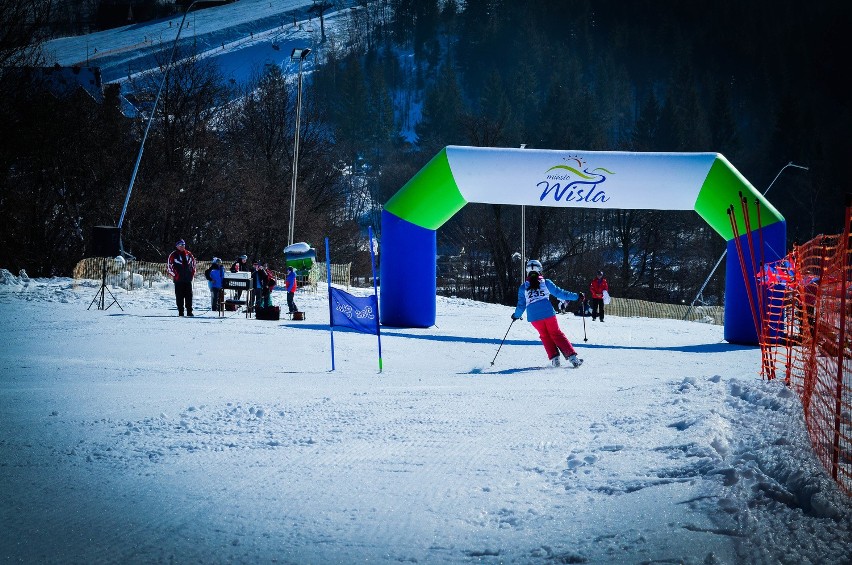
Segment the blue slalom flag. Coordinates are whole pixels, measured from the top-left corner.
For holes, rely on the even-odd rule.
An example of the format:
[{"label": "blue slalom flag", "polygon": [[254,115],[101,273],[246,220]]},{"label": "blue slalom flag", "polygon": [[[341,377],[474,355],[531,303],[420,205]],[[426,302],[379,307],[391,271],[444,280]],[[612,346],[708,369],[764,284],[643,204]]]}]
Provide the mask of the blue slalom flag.
[{"label": "blue slalom flag", "polygon": [[370,245],[373,282],[373,295],[365,297],[356,297],[344,291],[332,287],[330,254],[329,249],[329,240],[325,237],[327,281],[329,292],[329,325],[331,344],[331,357],[332,371],[335,371],[334,340],[334,326],[348,327],[359,332],[377,335],[379,374],[383,369],[378,301],[378,292],[375,267],[375,260],[376,244],[372,234],[371,225],[368,229]]},{"label": "blue slalom flag", "polygon": [[373,295],[362,297],[356,297],[340,289],[330,288],[331,304],[331,326],[347,327],[363,333],[378,335],[379,331],[377,297]]}]

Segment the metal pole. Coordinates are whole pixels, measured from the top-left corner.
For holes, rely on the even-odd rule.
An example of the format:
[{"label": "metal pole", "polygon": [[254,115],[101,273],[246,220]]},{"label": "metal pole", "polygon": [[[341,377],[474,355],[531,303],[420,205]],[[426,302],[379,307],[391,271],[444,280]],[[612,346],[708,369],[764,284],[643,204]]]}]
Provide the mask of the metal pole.
[{"label": "metal pole", "polygon": [[525,250],[525,207],[523,204],[521,207],[521,281],[523,281],[526,275],[525,268],[526,261]]},{"label": "metal pole", "polygon": [[159,87],[152,110],[149,116],[132,174],[124,204],[117,227],[120,229],[122,227],[129,201],[143,153],[145,144],[156,110],[162,91],[167,79],[176,51],[179,38],[188,14],[191,9],[199,0],[194,0],[188,7],[184,14],[173,44],[173,46],[169,60],[165,69],[163,79]]},{"label": "metal pole", "polygon": [[497,351],[495,354],[494,358],[491,363],[491,367],[492,366],[494,365],[498,354],[501,349],[503,344],[505,341],[512,326],[516,320],[517,319],[513,318],[508,329],[507,327],[507,331],[503,339],[502,339]]},{"label": "metal pole", "polygon": [[298,167],[300,123],[302,88],[302,72],[304,56],[300,56],[299,60],[297,100],[295,131],[293,171],[291,188],[290,211],[290,217],[288,235],[288,246],[293,244],[294,236],[295,213]]},{"label": "metal pole", "polygon": [[[521,277],[520,279],[522,283],[526,277],[526,272],[525,267],[526,263],[525,244],[525,236],[526,232],[525,225],[525,207],[523,204],[521,207],[521,270]],[[526,147],[526,144],[521,144],[520,148],[523,149]]]},{"label": "metal pole", "polygon": [[[683,319],[686,320],[693,308],[695,303],[699,298],[717,269],[726,255],[728,250],[726,249],[719,258],[708,276],[705,280],[686,312]],[[766,189],[762,194],[765,196],[785,169],[789,167],[793,167],[809,171],[808,167],[797,165],[791,161],[779,170],[776,176]]]}]

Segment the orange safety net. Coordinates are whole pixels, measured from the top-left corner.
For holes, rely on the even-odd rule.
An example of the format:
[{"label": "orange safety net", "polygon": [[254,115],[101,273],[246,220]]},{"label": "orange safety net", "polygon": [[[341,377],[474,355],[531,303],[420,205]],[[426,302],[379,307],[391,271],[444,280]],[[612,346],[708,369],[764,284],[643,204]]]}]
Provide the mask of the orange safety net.
[{"label": "orange safety net", "polygon": [[764,265],[757,284],[765,306],[761,316],[760,340],[762,359],[761,376],[766,379],[782,378],[800,397],[809,434],[814,451],[830,475],[846,493],[852,495],[852,319],[850,287],[852,280],[852,240],[850,236],[850,208],[846,209],[844,233],[834,236],[819,236],[802,245],[798,245],[783,259]]}]

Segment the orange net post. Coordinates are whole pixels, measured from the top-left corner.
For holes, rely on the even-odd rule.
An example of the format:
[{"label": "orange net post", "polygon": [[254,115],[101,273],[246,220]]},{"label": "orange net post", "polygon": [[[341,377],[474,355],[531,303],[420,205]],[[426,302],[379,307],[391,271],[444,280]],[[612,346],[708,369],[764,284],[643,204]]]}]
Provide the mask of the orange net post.
[{"label": "orange net post", "polygon": [[766,309],[761,321],[762,376],[766,379],[782,378],[800,397],[809,434],[814,451],[828,472],[845,493],[852,495],[852,318],[850,288],[852,281],[852,241],[849,234],[852,221],[852,207],[847,207],[844,232],[836,236],[819,236],[798,247],[783,259],[764,266],[758,281],[766,298]]}]

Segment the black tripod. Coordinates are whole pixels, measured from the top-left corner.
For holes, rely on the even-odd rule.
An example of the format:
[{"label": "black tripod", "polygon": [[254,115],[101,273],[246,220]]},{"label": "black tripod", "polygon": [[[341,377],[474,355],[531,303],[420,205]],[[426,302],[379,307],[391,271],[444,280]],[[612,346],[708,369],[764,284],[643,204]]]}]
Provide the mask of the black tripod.
[{"label": "black tripod", "polygon": [[[102,270],[102,280],[100,288],[87,309],[88,311],[97,300],[98,304],[98,310],[105,310],[112,306],[112,304],[116,304],[123,312],[123,309],[115,297],[108,288],[106,284],[106,272],[107,270],[106,265],[107,259],[103,257]],[[112,298],[112,302],[109,305],[105,306],[105,293],[109,293]]]}]

